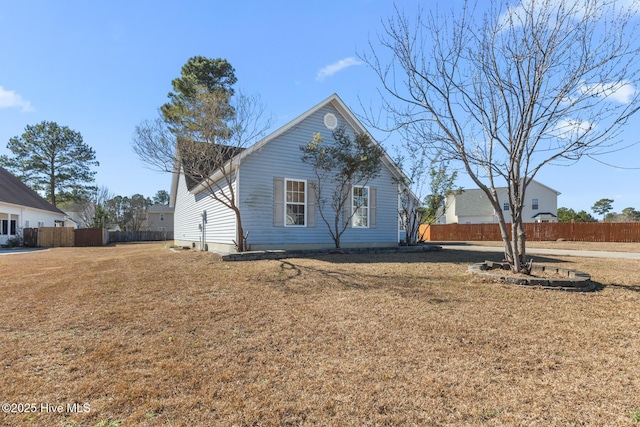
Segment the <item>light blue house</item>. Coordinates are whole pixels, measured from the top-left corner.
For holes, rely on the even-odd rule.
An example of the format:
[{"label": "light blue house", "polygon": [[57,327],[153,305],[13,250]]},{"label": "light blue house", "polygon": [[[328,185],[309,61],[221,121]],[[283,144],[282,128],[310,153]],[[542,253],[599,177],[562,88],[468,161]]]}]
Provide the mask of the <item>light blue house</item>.
[{"label": "light blue house", "polygon": [[[311,166],[302,162],[300,146],[312,140],[315,133],[320,133],[326,142],[333,141],[332,131],[341,126],[356,133],[367,133],[366,129],[335,93],[328,98],[247,149],[238,152],[228,162],[234,173],[231,182],[241,214],[243,230],[249,233],[247,242],[252,250],[281,249],[312,249],[333,248],[334,244],[326,225],[322,220],[310,185],[317,179]],[[210,192],[204,185],[188,181],[181,173],[174,174],[171,191],[171,206],[175,206],[174,223],[174,238],[177,245],[201,248],[223,253],[235,252],[234,241],[237,237],[236,219],[233,211],[212,199]],[[380,176],[368,182],[366,187],[353,187],[350,198],[360,200],[366,195],[368,207],[354,215],[341,239],[341,248],[397,246],[402,237],[398,217],[399,193],[398,180],[406,177],[386,153]],[[359,208],[357,203],[350,205],[351,210]],[[226,183],[221,191],[230,191]]]}]

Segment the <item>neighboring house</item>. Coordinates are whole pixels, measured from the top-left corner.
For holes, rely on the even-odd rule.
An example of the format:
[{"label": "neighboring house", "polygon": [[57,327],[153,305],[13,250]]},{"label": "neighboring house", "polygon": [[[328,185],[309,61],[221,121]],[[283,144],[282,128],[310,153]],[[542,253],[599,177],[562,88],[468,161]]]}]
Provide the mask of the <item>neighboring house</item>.
[{"label": "neighboring house", "polygon": [[[245,232],[249,233],[247,242],[252,250],[330,248],[334,246],[326,225],[322,220],[310,185],[317,179],[311,166],[301,161],[302,153],[299,147],[313,140],[314,134],[319,132],[327,143],[334,141],[332,131],[343,125],[357,133],[368,132],[338,96],[334,94],[249,148],[239,151],[230,161],[235,169],[233,182]],[[233,211],[214,201],[203,185],[186,180],[184,174],[174,174],[171,191],[171,206],[175,206],[174,239],[177,245],[205,247],[209,250],[228,253],[235,251],[236,221]],[[366,192],[360,187],[355,187],[357,197],[367,194],[369,208],[358,212],[341,238],[341,247],[373,247],[398,245],[400,234],[398,216],[398,179],[406,177],[386,153],[381,175],[368,183]]]},{"label": "neighboring house", "polygon": [[84,203],[74,203],[63,211],[66,213],[65,226],[72,227],[77,229],[82,228],[90,228],[91,224],[89,224],[90,218],[92,218],[95,213],[95,208],[91,205]]},{"label": "neighboring house", "polygon": [[146,226],[149,231],[154,231],[173,232],[174,228],[174,207],[156,204],[148,207],[146,213]]},{"label": "neighboring house", "polygon": [[0,166],[0,244],[6,244],[8,240],[21,234],[23,228],[29,228],[63,226],[65,219],[65,213],[55,207],[6,170]]},{"label": "neighboring house", "polygon": [[77,229],[81,228],[81,224],[80,223],[75,216],[71,215],[69,212],[65,212],[66,214],[64,222],[64,226],[70,228]]},{"label": "neighboring house", "polygon": [[[486,223],[498,223],[498,217],[486,194],[480,189],[466,189],[460,192],[447,196],[447,209],[445,213],[447,224],[456,223],[463,224]],[[523,211],[523,222],[557,222],[557,199],[559,192],[532,179],[526,191],[526,199]],[[496,189],[505,218],[509,223],[510,217],[507,186]]]}]

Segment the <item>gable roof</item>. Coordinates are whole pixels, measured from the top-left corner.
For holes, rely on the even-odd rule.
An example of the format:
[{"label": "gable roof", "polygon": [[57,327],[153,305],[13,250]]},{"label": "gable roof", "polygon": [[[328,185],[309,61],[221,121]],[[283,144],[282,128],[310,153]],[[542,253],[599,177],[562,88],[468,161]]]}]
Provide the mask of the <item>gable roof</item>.
[{"label": "gable roof", "polygon": [[[242,152],[237,156],[239,161],[255,152],[260,150],[263,146],[290,130],[308,118],[321,109],[328,105],[333,106],[343,117],[352,128],[358,133],[364,133],[376,144],[382,148],[375,138],[374,138],[335,92],[329,97],[262,139],[252,146]],[[405,174],[391,158],[383,148],[383,163],[389,170],[395,178],[408,180]]]},{"label": "gable roof", "polygon": [[150,206],[147,209],[147,213],[174,213],[175,209],[176,208],[167,205],[155,204]]},{"label": "gable roof", "polygon": [[[268,135],[251,146],[245,149],[240,149],[234,157],[228,160],[238,165],[241,163],[244,158],[258,151],[267,144],[295,127],[321,109],[328,105],[333,106],[343,117],[352,128],[358,133],[365,133],[376,144],[380,146],[379,142],[372,136],[337,94],[335,93],[330,96],[294,119]],[[382,162],[396,179],[408,182],[408,178],[395,162],[391,158],[383,148],[383,158]],[[174,206],[178,182],[178,173],[173,173],[170,200],[170,206]],[[194,181],[185,176],[187,180],[187,186],[189,191],[199,192],[203,184]],[[216,180],[214,172],[213,180]],[[414,194],[412,197],[417,198]]]},{"label": "gable roof", "polygon": [[542,216],[550,216],[556,218],[558,216],[550,212],[539,212],[541,213],[536,213],[536,214],[532,216],[532,218],[536,218]]},{"label": "gable roof", "polygon": [[[478,192],[484,194],[483,190],[479,188],[473,188],[471,189],[464,189],[463,192],[457,194],[453,192],[452,196],[456,198],[463,198],[469,195],[465,193],[471,193]],[[531,179],[530,184],[533,183],[547,190],[558,195],[562,193],[534,179]],[[499,192],[508,192],[508,186],[495,187],[495,190]]]},{"label": "gable roof", "polygon": [[[486,195],[482,189],[477,188],[465,189],[461,192],[453,192],[449,197],[456,199],[454,213],[457,217],[471,216],[484,216],[493,215],[493,208]],[[531,178],[531,182],[556,195],[557,196],[561,194],[560,192],[539,182]],[[509,191],[508,187],[504,186],[495,188],[501,198]],[[544,212],[537,215],[545,214]]]},{"label": "gable roof", "polygon": [[8,203],[28,207],[42,210],[64,215],[64,213],[43,198],[4,168],[0,167],[0,202]]},{"label": "gable roof", "polygon": [[[240,153],[245,150],[245,148],[226,145],[218,145],[222,147],[222,165],[217,166],[222,166],[232,159]],[[205,179],[200,177],[184,174],[188,190],[190,191],[197,186],[202,183]],[[212,160],[209,165],[204,166],[214,169],[214,174],[219,169]],[[183,171],[184,169],[184,162],[183,164]]]}]

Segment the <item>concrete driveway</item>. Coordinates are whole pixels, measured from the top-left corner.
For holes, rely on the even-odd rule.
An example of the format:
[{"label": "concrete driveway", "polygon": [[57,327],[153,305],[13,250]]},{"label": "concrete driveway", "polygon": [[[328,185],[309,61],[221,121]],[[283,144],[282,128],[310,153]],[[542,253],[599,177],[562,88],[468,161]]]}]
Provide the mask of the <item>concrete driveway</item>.
[{"label": "concrete driveway", "polygon": [[33,252],[47,250],[47,248],[16,248],[6,249],[0,248],[0,256],[5,255],[20,254]]}]

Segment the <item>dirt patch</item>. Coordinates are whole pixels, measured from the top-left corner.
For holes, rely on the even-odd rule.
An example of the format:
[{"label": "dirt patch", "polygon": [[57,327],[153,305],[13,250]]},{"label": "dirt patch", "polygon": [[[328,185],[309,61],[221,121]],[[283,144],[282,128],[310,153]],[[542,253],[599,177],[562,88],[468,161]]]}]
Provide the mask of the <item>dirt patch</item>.
[{"label": "dirt patch", "polygon": [[[489,285],[473,279],[465,272],[469,263],[484,261],[486,253],[451,251],[415,254],[329,255],[314,258],[224,263],[215,255],[188,251],[172,252],[157,244],[137,244],[98,248],[62,248],[36,253],[0,257],[0,387],[3,403],[36,403],[38,412],[0,413],[0,425],[50,426],[110,424],[152,426],[221,425],[255,426],[316,425],[630,425],[640,406],[640,374],[636,366],[640,349],[640,261],[554,257],[544,264],[590,272],[604,290],[590,294],[560,293],[506,285]],[[64,405],[64,413],[43,412],[42,404]],[[75,403],[90,405],[87,413],[67,411]]]}]

